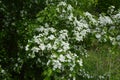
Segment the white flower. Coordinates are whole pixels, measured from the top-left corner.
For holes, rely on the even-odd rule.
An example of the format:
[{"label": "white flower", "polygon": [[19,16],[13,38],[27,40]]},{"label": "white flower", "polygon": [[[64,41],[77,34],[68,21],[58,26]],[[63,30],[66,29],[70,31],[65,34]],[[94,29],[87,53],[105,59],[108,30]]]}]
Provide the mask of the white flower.
[{"label": "white flower", "polygon": [[99,76],[100,79],[104,79],[104,76],[100,75]]},{"label": "white flower", "polygon": [[66,51],[69,49],[70,49],[69,44],[69,43],[62,42],[63,50]]},{"label": "white flower", "polygon": [[55,51],[58,47],[59,42],[60,44],[59,39],[55,39],[53,46],[53,48]]},{"label": "white flower", "polygon": [[56,29],[51,27],[51,28],[48,29],[53,33],[56,32]]},{"label": "white flower", "polygon": [[62,12],[65,13],[67,11],[64,9],[62,9]]},{"label": "white flower", "polygon": [[110,40],[113,46],[114,45],[116,44],[116,41],[114,37],[109,37]]},{"label": "white flower", "polygon": [[85,36],[87,31],[88,30],[83,30],[80,32],[81,36]]},{"label": "white flower", "polygon": [[45,45],[44,44],[40,44],[39,47],[41,50],[45,50]]},{"label": "white flower", "polygon": [[74,52],[74,55],[73,53],[74,57],[78,57]]},{"label": "white flower", "polygon": [[46,48],[49,50],[53,49],[52,48],[52,47],[50,43],[46,45]]},{"label": "white flower", "polygon": [[97,33],[95,36],[97,39],[101,38],[101,35]]},{"label": "white flower", "polygon": [[53,63],[53,70],[57,69],[61,69],[62,65],[58,60],[54,60],[52,61]]},{"label": "white flower", "polygon": [[53,55],[52,53],[51,58],[56,58],[57,57],[54,53]]},{"label": "white flower", "polygon": [[80,27],[84,27],[83,26],[80,22],[80,20],[79,22],[75,16],[74,19],[74,23],[73,21],[74,26]]},{"label": "white flower", "polygon": [[76,77],[73,77],[73,80],[76,80]]},{"label": "white flower", "polygon": [[50,35],[49,37],[48,35],[48,39],[52,40],[56,37],[54,35]]},{"label": "white flower", "polygon": [[82,59],[76,61],[78,62],[80,66],[83,66],[83,62]]},{"label": "white flower", "polygon": [[106,16],[102,16],[100,15],[99,19],[98,19],[100,24],[103,26],[107,24],[112,24],[113,22],[110,17]]},{"label": "white flower", "polygon": [[41,28],[36,28],[36,31],[41,32],[45,31],[44,30],[44,27],[42,26],[39,27]]},{"label": "white flower", "polygon": [[57,12],[61,12],[60,11],[58,7],[56,8]]},{"label": "white flower", "polygon": [[80,36],[80,34],[76,34],[75,40],[76,39],[78,41],[83,41],[83,36]]},{"label": "white flower", "polygon": [[109,38],[111,42],[112,40],[113,42],[114,38],[110,36]]},{"label": "white flower", "polygon": [[33,38],[34,38],[35,43],[40,44],[40,40],[39,40],[38,36],[34,36]]},{"label": "white flower", "polygon": [[97,21],[94,17],[93,19],[93,14],[92,16],[89,12],[85,12],[84,15],[87,16],[94,25],[97,25]]},{"label": "white flower", "polygon": [[55,43],[53,46],[54,51],[55,50],[57,49],[57,45]]},{"label": "white flower", "polygon": [[75,30],[80,31],[82,30],[82,27],[76,27]]},{"label": "white flower", "polygon": [[4,71],[2,68],[1,73],[5,73],[5,69]]},{"label": "white flower", "polygon": [[91,30],[89,28],[85,30],[87,31],[86,32],[90,33]]},{"label": "white flower", "polygon": [[70,11],[74,8],[69,4],[67,8],[68,11]]},{"label": "white flower", "polygon": [[47,67],[50,63],[50,60],[48,60],[47,65]]},{"label": "white flower", "polygon": [[73,71],[73,67],[70,67],[70,71]]},{"label": "white flower", "polygon": [[84,15],[90,18],[94,17],[88,12],[85,12]]},{"label": "white flower", "polygon": [[60,49],[59,48],[58,52],[62,52],[64,50]]},{"label": "white flower", "polygon": [[112,26],[108,29],[110,30],[114,30],[115,28],[115,26]]},{"label": "white flower", "polygon": [[60,6],[65,6],[67,4],[65,2],[61,1],[57,6],[59,7]]},{"label": "white flower", "polygon": [[106,40],[108,39],[104,38],[104,42],[108,41]]},{"label": "white flower", "polygon": [[28,44],[25,48],[26,52],[27,51],[29,50],[29,46]]},{"label": "white flower", "polygon": [[68,33],[68,30],[64,29],[65,30],[61,30],[60,33]]},{"label": "white flower", "polygon": [[48,23],[45,23],[45,27],[49,27]]},{"label": "white flower", "polygon": [[120,40],[120,35],[119,35],[115,38],[118,40]]},{"label": "white flower", "polygon": [[65,62],[65,57],[61,54],[58,59],[62,62]]},{"label": "white flower", "polygon": [[33,47],[31,50],[34,52],[32,53],[37,52],[40,50],[38,47]]},{"label": "white flower", "polygon": [[85,22],[83,23],[81,23],[81,27],[83,24],[84,28],[88,28],[88,24]]},{"label": "white flower", "polygon": [[120,19],[120,11],[119,13],[113,16],[113,18],[118,19]]},{"label": "white flower", "polygon": [[68,59],[72,59],[71,55],[69,53],[68,52],[66,56]]},{"label": "white flower", "polygon": [[60,34],[59,37],[60,40],[66,39],[66,36],[64,34]]},{"label": "white flower", "polygon": [[66,30],[61,30],[60,33],[59,38],[60,40],[65,39],[68,37],[68,31]]},{"label": "white flower", "polygon": [[44,29],[44,35],[48,35],[49,29],[47,28],[48,29]]},{"label": "white flower", "polygon": [[70,13],[70,16],[69,14],[68,18],[71,22],[73,18],[73,13]]}]

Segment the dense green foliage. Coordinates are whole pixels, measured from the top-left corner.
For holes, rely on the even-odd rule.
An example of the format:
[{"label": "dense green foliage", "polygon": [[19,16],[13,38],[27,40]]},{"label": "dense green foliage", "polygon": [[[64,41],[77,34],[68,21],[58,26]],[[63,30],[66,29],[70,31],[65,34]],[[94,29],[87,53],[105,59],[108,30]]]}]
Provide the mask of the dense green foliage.
[{"label": "dense green foliage", "polygon": [[[30,65],[28,62],[26,65],[25,52],[25,51],[23,47],[26,45],[27,40],[31,34],[28,31],[29,28],[33,29],[30,27],[28,27],[28,24],[33,22],[35,18],[37,13],[43,9],[44,9],[45,5],[44,2],[45,4],[44,0],[42,2],[42,0],[35,2],[37,1],[29,0],[24,1],[18,0],[3,0],[1,1],[0,2],[0,61],[1,69],[3,69],[7,72],[3,75],[3,73],[0,78],[5,79],[9,80],[9,78],[14,79],[18,79],[16,80],[20,79],[18,78],[23,79],[25,75],[27,78],[27,74],[28,70],[24,68],[26,68],[30,69]],[[19,67],[16,69],[14,69],[14,67],[16,63],[20,63]],[[23,59],[22,60],[21,62],[18,61],[19,57]],[[31,76],[30,74],[28,77]],[[8,76],[8,79],[7,78]]]},{"label": "dense green foliage", "polygon": [[[18,0],[1,0],[0,3],[0,80],[56,80],[65,80],[69,78],[68,74],[72,74],[71,75],[70,79],[83,80],[98,80],[96,79],[105,80],[119,80],[120,78],[120,70],[119,72],[120,67],[119,62],[120,64],[120,50],[119,52],[120,47],[119,38],[117,41],[116,38],[119,34],[120,36],[120,19],[118,18],[117,18],[112,17],[118,14],[119,18],[120,16],[120,11],[118,10],[120,7],[120,0],[104,0],[106,1],[100,0],[62,0],[67,3],[66,5],[68,6],[64,6],[64,4],[57,6],[61,0],[24,0],[26,1]],[[57,42],[59,46],[59,50],[61,46],[66,51],[55,52],[58,50],[53,49],[48,50],[44,50],[43,45],[42,47],[43,51],[39,50],[40,54],[45,54],[41,56],[41,55],[37,54],[38,52],[33,53],[32,48],[37,46],[35,45],[41,45],[35,43],[34,40],[39,34],[43,34],[45,32],[39,32],[35,31],[37,27],[38,29],[42,25],[44,29],[45,30],[49,28],[53,28],[58,32],[49,32],[57,37],[54,39],[50,38],[51,40],[43,40],[43,43],[47,45],[48,42],[52,44],[56,41],[54,40],[59,39],[59,38],[62,33],[68,34],[69,41],[68,39],[63,39],[64,43],[69,43],[70,47],[65,45],[62,45],[62,40]],[[68,56],[64,53],[69,53],[76,62],[77,66],[75,66],[74,71],[69,71],[70,65],[69,67],[70,62],[66,62],[61,65],[65,65],[65,70],[61,71],[59,69],[53,70],[52,70],[54,65],[52,63],[53,58],[51,57],[54,52],[55,56],[56,54],[57,53],[57,58],[60,58],[62,53],[64,56]],[[88,30],[83,37],[83,41],[79,41],[79,39],[74,39],[77,35],[71,30],[74,30],[75,26],[73,23],[75,19],[79,21],[79,20],[83,20],[83,26],[86,22],[89,27],[88,28],[84,27],[82,30],[86,29]],[[104,18],[103,17],[112,19],[113,23],[111,23],[111,21],[106,22],[105,24],[101,23],[99,21],[100,17]],[[111,12],[113,11],[108,11],[108,7],[112,5],[114,5],[116,11]],[[51,35],[46,35],[43,37],[39,39],[45,39]],[[103,31],[107,32],[103,34],[102,35],[101,39],[100,37],[99,39],[102,30]],[[26,51],[26,45],[30,45],[29,50]],[[74,8],[72,9],[68,9],[66,8],[70,5],[69,4]],[[88,11],[96,15],[94,15],[88,14],[84,14],[88,12],[85,11]],[[51,63],[47,67],[46,64],[50,59]],[[71,13],[73,14],[72,18],[67,18]],[[96,32],[94,32],[97,28],[98,27],[101,31]],[[81,70],[80,75],[76,73],[79,73],[79,67]],[[94,23],[94,20],[99,22],[98,24]],[[89,28],[94,31],[93,32],[89,32]],[[59,7],[60,12],[55,9]],[[80,64],[78,66],[77,60],[79,60]],[[75,53],[79,53],[77,58]],[[67,49],[63,47],[64,46],[68,47]],[[79,48],[78,50],[74,48],[75,47]],[[66,12],[62,11],[64,8]],[[109,9],[113,10],[113,7]],[[49,27],[44,27],[44,26],[48,26],[49,24]],[[99,13],[103,13],[101,14],[98,16]],[[39,62],[41,59],[42,63]],[[73,62],[70,63],[74,63],[74,60]],[[29,41],[32,40],[32,42]],[[115,25],[115,30],[114,28]],[[75,37],[73,36],[76,35]]]},{"label": "dense green foliage", "polygon": [[114,5],[116,9],[120,8],[120,0],[98,0],[98,2],[96,6],[96,11],[101,12],[106,12],[109,6],[113,5],[113,7]]}]

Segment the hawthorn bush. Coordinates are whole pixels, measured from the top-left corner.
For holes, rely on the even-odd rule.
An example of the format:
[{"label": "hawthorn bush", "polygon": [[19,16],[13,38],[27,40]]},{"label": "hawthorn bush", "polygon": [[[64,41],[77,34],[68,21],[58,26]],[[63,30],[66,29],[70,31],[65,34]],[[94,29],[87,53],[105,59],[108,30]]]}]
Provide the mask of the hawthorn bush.
[{"label": "hawthorn bush", "polygon": [[103,45],[107,43],[109,50],[110,55],[114,52],[114,48],[118,48],[120,45],[120,30],[119,32],[120,26],[119,28],[120,22],[120,13],[118,9],[118,11],[114,11],[114,6],[111,6],[108,11],[109,15],[101,14],[98,16],[93,15],[88,12],[80,12],[74,7],[71,4],[64,1],[60,1],[55,4],[51,3],[48,3],[46,8],[38,13],[36,21],[37,25],[35,25],[36,28],[34,29],[35,33],[32,39],[29,39],[28,42],[27,46],[25,48],[27,52],[26,55],[27,55],[27,59],[35,59],[35,64],[42,68],[43,70],[42,74],[43,74],[45,80],[52,80],[50,79],[59,80],[72,80],[70,79],[76,80],[80,80],[101,79],[99,80],[111,79],[111,71],[107,71],[109,72],[107,73],[102,73],[94,75],[91,74],[85,69],[84,64],[86,60],[83,61],[83,58],[88,58],[89,54],[89,49],[94,48],[94,46],[97,47],[97,45],[102,44],[97,48],[105,46]]}]

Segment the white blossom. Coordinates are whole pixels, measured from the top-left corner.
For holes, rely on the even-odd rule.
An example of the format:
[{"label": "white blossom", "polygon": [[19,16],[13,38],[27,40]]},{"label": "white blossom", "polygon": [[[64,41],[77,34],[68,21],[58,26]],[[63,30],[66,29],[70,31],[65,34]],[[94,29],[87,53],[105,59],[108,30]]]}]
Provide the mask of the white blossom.
[{"label": "white blossom", "polygon": [[106,16],[102,16],[100,15],[99,19],[98,19],[100,24],[103,26],[107,24],[112,24],[113,22],[110,17]]},{"label": "white blossom", "polygon": [[54,53],[53,55],[52,53],[51,58],[57,58],[57,57]]},{"label": "white blossom", "polygon": [[83,36],[80,35],[80,32],[76,31],[74,32],[75,38],[77,41],[83,41]]},{"label": "white blossom", "polygon": [[83,62],[82,59],[76,61],[78,62],[80,66],[83,66]]},{"label": "white blossom", "polygon": [[59,8],[57,6],[56,11],[59,12],[60,12]]},{"label": "white blossom", "polygon": [[76,77],[73,77],[73,80],[76,80]]},{"label": "white blossom", "polygon": [[119,35],[115,38],[118,40],[120,40],[120,35]]},{"label": "white blossom", "polygon": [[52,45],[50,43],[46,45],[46,47],[49,51],[50,50],[52,49]]},{"label": "white blossom", "polygon": [[25,48],[26,52],[27,51],[29,50],[29,46],[28,44]]},{"label": "white blossom", "polygon": [[58,6],[63,6],[67,5],[66,2],[61,1],[57,6],[60,7]]},{"label": "white blossom", "polygon": [[60,60],[55,60],[51,61],[53,62],[52,66],[53,64],[53,70],[60,69],[61,69],[62,65],[59,61]]},{"label": "white blossom", "polygon": [[2,68],[1,73],[5,73],[5,69],[4,71]]},{"label": "white blossom", "polygon": [[45,45],[44,44],[40,44],[39,47],[41,50],[45,50]]},{"label": "white blossom", "polygon": [[69,4],[67,8],[68,11],[70,11],[74,8]]},{"label": "white blossom", "polygon": [[93,19],[93,15],[88,12],[85,12],[84,15],[88,17],[93,24],[97,25],[97,21],[94,17]]},{"label": "white blossom", "polygon": [[72,12],[71,14],[70,12],[70,16],[69,14],[68,18],[71,22],[73,18],[74,17]]},{"label": "white blossom", "polygon": [[101,35],[97,33],[96,35],[95,33],[95,35],[97,39],[101,38]]},{"label": "white blossom", "polygon": [[70,67],[70,71],[73,71],[73,67]]},{"label": "white blossom", "polygon": [[45,31],[44,30],[44,27],[42,26],[39,27],[41,28],[36,28],[36,31],[41,32]]},{"label": "white blossom", "polygon": [[54,35],[50,35],[49,37],[48,35],[48,39],[52,40],[56,37]]},{"label": "white blossom", "polygon": [[67,11],[64,9],[62,9],[62,12],[65,13]]},{"label": "white blossom", "polygon": [[49,65],[51,61],[49,60],[48,59],[47,66]]},{"label": "white blossom", "polygon": [[81,36],[85,36],[87,31],[88,30],[83,30],[80,32]]},{"label": "white blossom", "polygon": [[59,57],[59,59],[61,62],[65,62],[65,57],[61,54]]},{"label": "white blossom", "polygon": [[52,27],[48,29],[53,33],[56,32],[56,29]]},{"label": "white blossom", "polygon": [[114,38],[110,36],[109,38],[111,42],[112,40],[113,42]]},{"label": "white blossom", "polygon": [[67,51],[69,48],[70,50],[69,43],[62,42],[63,50],[63,51]]},{"label": "white blossom", "polygon": [[34,36],[34,42],[38,44],[40,44],[40,38],[39,40],[38,36]]},{"label": "white blossom", "polygon": [[45,27],[49,27],[48,23],[45,23]]},{"label": "white blossom", "polygon": [[64,50],[60,49],[59,48],[58,52],[62,52]]},{"label": "white blossom", "polygon": [[72,59],[71,55],[69,53],[68,52],[66,56],[68,59]]},{"label": "white blossom", "polygon": [[47,35],[49,34],[49,29],[47,28],[45,30],[44,28],[44,33],[42,34]]},{"label": "white blossom", "polygon": [[113,18],[118,19],[120,19],[120,11],[119,13],[113,16]]},{"label": "white blossom", "polygon": [[31,50],[34,52],[32,53],[37,52],[37,54],[40,49],[37,47],[33,47]]}]

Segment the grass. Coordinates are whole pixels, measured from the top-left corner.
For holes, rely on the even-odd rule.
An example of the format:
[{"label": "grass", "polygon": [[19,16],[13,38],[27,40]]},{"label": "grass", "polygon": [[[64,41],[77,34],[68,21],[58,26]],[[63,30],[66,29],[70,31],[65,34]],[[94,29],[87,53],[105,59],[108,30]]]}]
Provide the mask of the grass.
[{"label": "grass", "polygon": [[[93,49],[92,47],[88,52],[88,56],[89,54],[88,58],[85,58],[84,60],[84,64],[86,71],[90,71],[89,72],[93,77],[94,75],[94,79],[97,80],[120,80],[120,47],[116,47],[112,48],[112,46],[106,44],[102,45],[96,45],[96,48]],[[98,78],[100,75],[105,77],[103,78],[105,79],[100,78],[102,79],[98,79]]]}]

